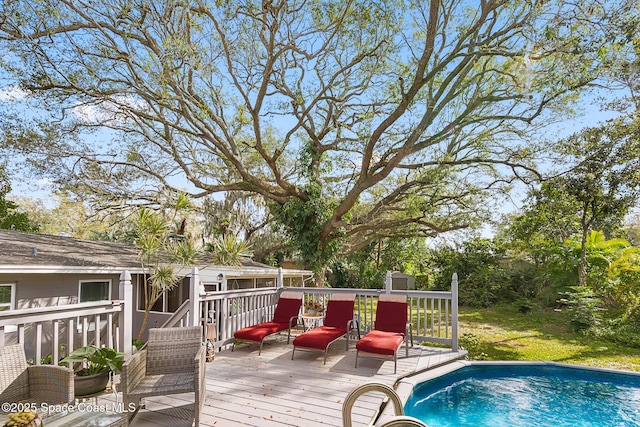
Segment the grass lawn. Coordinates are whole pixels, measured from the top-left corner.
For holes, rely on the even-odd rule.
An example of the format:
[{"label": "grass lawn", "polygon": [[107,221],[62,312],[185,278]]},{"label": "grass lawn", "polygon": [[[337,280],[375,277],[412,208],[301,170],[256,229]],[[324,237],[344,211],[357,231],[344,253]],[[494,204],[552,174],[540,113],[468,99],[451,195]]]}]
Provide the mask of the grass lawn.
[{"label": "grass lawn", "polygon": [[567,312],[557,312],[550,308],[535,307],[530,313],[522,314],[513,306],[503,305],[484,309],[460,307],[459,316],[461,343],[469,352],[472,359],[484,352],[483,360],[544,360],[592,366],[640,371],[640,349],[627,347],[619,344],[606,341],[600,341],[574,333],[571,328]]}]

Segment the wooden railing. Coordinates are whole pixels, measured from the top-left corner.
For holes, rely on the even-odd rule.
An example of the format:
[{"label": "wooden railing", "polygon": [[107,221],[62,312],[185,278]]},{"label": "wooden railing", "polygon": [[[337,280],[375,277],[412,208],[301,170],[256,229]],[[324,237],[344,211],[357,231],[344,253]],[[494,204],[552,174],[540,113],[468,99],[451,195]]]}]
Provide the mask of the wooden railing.
[{"label": "wooden railing", "polygon": [[0,347],[6,344],[19,343],[23,344],[27,357],[32,360],[34,364],[41,364],[44,359],[50,359],[50,363],[57,365],[60,358],[70,353],[75,348],[92,344],[99,346],[107,346],[121,350],[120,337],[123,326],[121,321],[123,305],[120,301],[100,301],[59,306],[45,307],[0,312]]}]

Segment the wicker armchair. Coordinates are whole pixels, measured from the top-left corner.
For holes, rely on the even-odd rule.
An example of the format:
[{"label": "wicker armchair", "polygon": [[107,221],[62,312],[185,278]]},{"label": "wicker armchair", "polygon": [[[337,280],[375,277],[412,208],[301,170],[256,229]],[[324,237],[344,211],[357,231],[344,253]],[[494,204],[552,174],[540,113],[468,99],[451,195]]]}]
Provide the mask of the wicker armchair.
[{"label": "wicker armchair", "polygon": [[200,414],[204,402],[206,389],[205,376],[205,348],[203,344],[202,327],[195,327],[155,328],[149,329],[149,337],[146,348],[134,354],[123,366],[120,386],[122,391],[125,408],[132,402],[138,408],[143,397],[195,392],[195,426],[199,425]]},{"label": "wicker armchair", "polygon": [[74,374],[72,369],[60,366],[46,365],[29,366],[26,361],[25,353],[22,344],[0,347],[0,402],[19,402],[23,401],[36,403],[61,404],[74,402]]}]

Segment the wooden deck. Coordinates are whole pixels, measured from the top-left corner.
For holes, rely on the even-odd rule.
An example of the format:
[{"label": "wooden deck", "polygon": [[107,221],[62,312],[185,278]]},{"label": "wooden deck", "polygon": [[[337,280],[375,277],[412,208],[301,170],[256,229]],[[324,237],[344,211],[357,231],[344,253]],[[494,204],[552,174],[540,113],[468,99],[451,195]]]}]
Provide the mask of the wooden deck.
[{"label": "wooden deck", "polygon": [[[350,350],[346,353],[344,340],[334,343],[330,348],[327,364],[323,366],[323,354],[296,350],[295,359],[291,360],[292,346],[286,344],[286,338],[267,338],[260,356],[257,345],[246,344],[236,347],[235,351],[225,350],[216,354],[214,361],[207,364],[207,395],[201,418],[201,426],[214,427],[241,426],[342,426],[342,403],[349,392],[359,385],[372,382],[379,382],[391,385],[401,376],[461,357],[464,353],[453,352],[449,349],[418,346],[412,347],[406,359],[403,347],[398,360],[397,374],[393,374],[393,361],[360,358],[356,370],[354,341],[350,341]],[[193,394],[146,398],[146,408],[140,410],[131,423],[131,427],[154,427],[158,426],[187,427],[193,425]],[[352,412],[354,426],[365,426],[371,421],[383,398],[382,394],[370,393],[358,399]]]}]

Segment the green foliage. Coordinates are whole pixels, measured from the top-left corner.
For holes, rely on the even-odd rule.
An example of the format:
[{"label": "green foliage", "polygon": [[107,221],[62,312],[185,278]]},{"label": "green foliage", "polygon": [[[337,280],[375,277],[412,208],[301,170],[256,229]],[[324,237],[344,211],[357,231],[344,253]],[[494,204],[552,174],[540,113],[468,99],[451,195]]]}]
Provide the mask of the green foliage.
[{"label": "green foliage", "polygon": [[640,348],[640,318],[634,316],[632,319],[617,316],[616,317],[604,320],[600,326],[592,328],[587,331],[587,335],[595,339],[606,340],[614,343],[618,343],[633,348]]},{"label": "green foliage", "polygon": [[387,270],[376,268],[375,264],[370,262],[364,262],[360,263],[354,262],[353,256],[348,259],[339,259],[334,262],[331,267],[331,271],[330,280],[333,287],[347,288],[376,289],[383,289],[384,283]]},{"label": "green foliage", "polygon": [[460,281],[459,294],[459,304],[480,307],[486,307],[498,301],[512,297],[518,290],[513,288],[510,274],[505,264],[505,249],[496,241],[478,238],[465,242],[459,250],[446,246],[432,250],[430,258],[433,271],[433,288],[437,290],[449,290],[453,273],[457,273]]},{"label": "green foliage", "polygon": [[32,232],[36,232],[40,229],[38,225],[33,223],[27,214],[19,211],[19,206],[10,200],[7,200],[7,195],[11,190],[8,177],[3,166],[0,164],[0,229]]},{"label": "green foliage", "polygon": [[387,271],[398,271],[416,277],[416,288],[426,288],[429,280],[428,272],[430,268],[425,238],[415,237],[410,238],[385,238],[364,246],[357,250],[339,257],[331,264],[329,280],[334,287],[357,287],[371,289],[379,289],[383,287]]},{"label": "green foliage", "polygon": [[584,332],[591,328],[598,327],[602,322],[602,301],[593,290],[587,287],[576,286],[569,292],[563,293],[558,302],[564,306],[571,314],[571,324],[575,332]]},{"label": "green foliage", "polygon": [[469,360],[487,360],[487,354],[483,350],[484,345],[479,338],[479,337],[471,333],[462,333],[459,338],[459,348],[467,351],[468,353],[466,357]]},{"label": "green foliage", "polygon": [[460,331],[475,335],[480,342],[480,350],[486,354],[486,360],[531,360],[552,361],[602,367],[640,371],[640,347],[631,347],[618,341],[609,340],[610,337],[594,335],[590,329],[587,334],[574,332],[570,323],[571,313],[566,310],[557,310],[537,306],[529,313],[525,315],[520,314],[515,306],[511,304],[494,306],[487,308],[478,308],[460,307]]},{"label": "green foliage", "polygon": [[[263,198],[309,268],[322,273],[335,257],[389,237],[428,236],[472,226],[487,209],[488,193],[505,190],[504,183],[531,172],[529,147],[516,147],[515,140],[529,141],[529,132],[559,111],[569,111],[580,90],[599,77],[635,39],[621,36],[632,33],[607,31],[613,23],[628,22],[635,9],[622,0],[605,3],[539,2],[411,2],[359,0],[344,2],[264,2],[222,1],[197,3],[166,2],[153,5],[102,0],[79,12],[73,1],[15,3],[0,27],[6,86],[18,85],[29,94],[6,116],[2,147],[25,156],[29,166],[52,177],[88,204],[117,207],[154,200],[155,193],[187,186],[197,198],[234,191]],[[98,108],[99,114],[81,118],[67,113],[79,105]],[[223,236],[233,223],[209,221],[210,226]],[[110,131],[107,138],[94,138],[91,132]],[[28,119],[18,112],[33,107]]]},{"label": "green foliage", "polygon": [[176,221],[182,211],[189,208],[190,204],[179,198],[179,206],[158,211],[142,208],[135,213],[133,228],[130,232],[134,243],[138,250],[138,257],[145,275],[148,279],[143,293],[145,310],[137,339],[141,339],[146,329],[149,314],[154,304],[162,297],[163,293],[176,287],[182,279],[175,274],[175,267],[180,268],[197,264],[200,259],[200,251],[196,249],[190,237],[176,229],[176,223],[181,225],[182,221]]},{"label": "green foliage", "polygon": [[523,314],[530,313],[534,306],[534,303],[530,300],[525,298],[521,298],[517,300],[516,299],[515,304],[519,312]]},{"label": "green foliage", "polygon": [[251,258],[253,254],[251,246],[248,242],[237,240],[233,234],[229,234],[225,236],[217,236],[210,242],[205,245],[205,251],[212,254],[212,261],[218,265],[225,265],[236,266],[241,265],[241,259],[246,258]]},{"label": "green foliage", "polygon": [[271,204],[270,209],[276,222],[283,225],[286,234],[296,249],[305,267],[314,271],[317,277],[323,277],[327,267],[337,254],[341,246],[341,240],[343,236],[343,231],[339,229],[335,230],[325,238],[320,238],[327,223],[331,216],[332,206],[316,189],[308,194],[309,200],[294,198],[283,204]]},{"label": "green foliage", "polygon": [[78,374],[84,376],[93,375],[109,371],[120,372],[124,363],[124,353],[116,352],[113,348],[105,347],[97,347],[92,345],[75,349],[71,354],[61,360],[62,363],[68,363],[85,362],[87,366],[81,369]]}]

